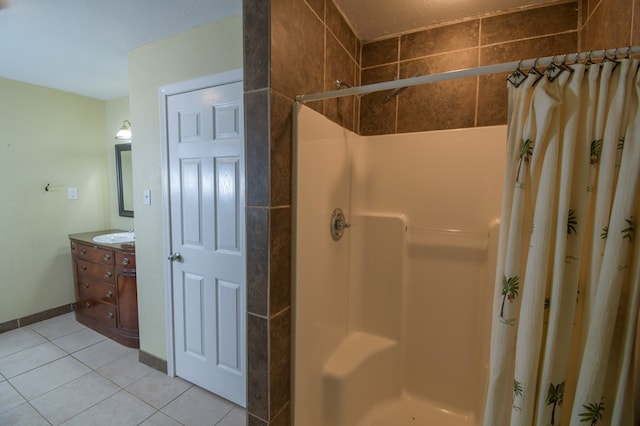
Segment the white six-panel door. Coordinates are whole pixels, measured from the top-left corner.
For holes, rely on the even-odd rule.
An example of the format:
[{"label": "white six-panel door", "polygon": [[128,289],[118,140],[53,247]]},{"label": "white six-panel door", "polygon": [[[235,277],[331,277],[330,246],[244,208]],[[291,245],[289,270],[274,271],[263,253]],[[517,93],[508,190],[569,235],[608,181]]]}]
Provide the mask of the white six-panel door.
[{"label": "white six-panel door", "polygon": [[172,266],[175,374],[242,406],[246,405],[245,282],[244,216],[243,92],[242,82],[236,82],[167,97],[167,119],[171,247],[174,252]]}]

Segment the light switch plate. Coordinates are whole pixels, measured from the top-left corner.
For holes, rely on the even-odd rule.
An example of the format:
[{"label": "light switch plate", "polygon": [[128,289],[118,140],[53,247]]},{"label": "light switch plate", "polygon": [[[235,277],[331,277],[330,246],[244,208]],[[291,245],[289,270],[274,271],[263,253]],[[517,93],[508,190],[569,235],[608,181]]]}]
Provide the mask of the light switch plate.
[{"label": "light switch plate", "polygon": [[68,196],[68,200],[77,200],[78,198],[78,189],[74,187],[70,187],[72,188],[67,188]]},{"label": "light switch plate", "polygon": [[143,193],[143,201],[145,205],[150,205],[151,203],[150,195],[150,191],[149,189],[145,189]]}]

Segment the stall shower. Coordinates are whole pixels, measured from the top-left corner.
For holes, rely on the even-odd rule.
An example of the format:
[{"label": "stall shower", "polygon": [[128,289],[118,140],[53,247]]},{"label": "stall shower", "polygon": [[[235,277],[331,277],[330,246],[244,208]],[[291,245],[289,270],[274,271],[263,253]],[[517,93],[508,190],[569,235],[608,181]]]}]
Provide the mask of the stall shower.
[{"label": "stall shower", "polygon": [[[437,424],[441,426],[469,426],[481,423],[489,360],[490,323],[505,155],[506,126],[365,137],[347,131],[306,106],[295,105],[294,190],[294,375],[293,424],[309,426],[354,426]],[[337,207],[345,213],[338,240],[333,238],[336,225],[330,218]]]}]

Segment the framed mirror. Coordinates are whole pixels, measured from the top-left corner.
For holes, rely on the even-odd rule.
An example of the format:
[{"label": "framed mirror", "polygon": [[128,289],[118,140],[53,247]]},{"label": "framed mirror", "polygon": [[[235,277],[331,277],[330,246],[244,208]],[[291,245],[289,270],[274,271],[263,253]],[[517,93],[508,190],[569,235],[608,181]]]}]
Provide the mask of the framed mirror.
[{"label": "framed mirror", "polygon": [[125,217],[134,217],[133,206],[132,164],[131,147],[131,143],[129,143],[115,145],[116,160],[117,192],[119,215]]}]

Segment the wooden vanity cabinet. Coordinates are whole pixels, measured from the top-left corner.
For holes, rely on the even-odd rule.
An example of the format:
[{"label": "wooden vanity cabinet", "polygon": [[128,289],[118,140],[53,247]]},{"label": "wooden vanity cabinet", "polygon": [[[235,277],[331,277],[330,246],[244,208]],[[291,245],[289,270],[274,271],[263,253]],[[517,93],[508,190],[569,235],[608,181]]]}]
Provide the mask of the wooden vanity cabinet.
[{"label": "wooden vanity cabinet", "polygon": [[104,335],[128,347],[138,348],[139,344],[135,244],[100,244],[93,242],[92,237],[116,231],[101,231],[99,232],[70,235],[74,282],[76,298],[76,319],[83,324]]}]

